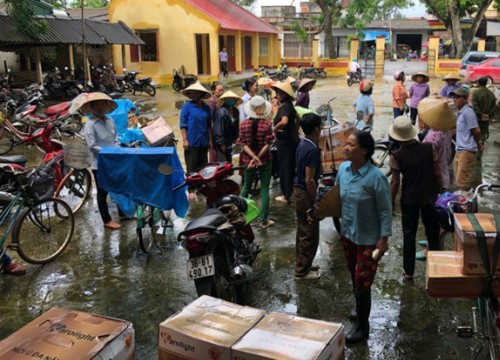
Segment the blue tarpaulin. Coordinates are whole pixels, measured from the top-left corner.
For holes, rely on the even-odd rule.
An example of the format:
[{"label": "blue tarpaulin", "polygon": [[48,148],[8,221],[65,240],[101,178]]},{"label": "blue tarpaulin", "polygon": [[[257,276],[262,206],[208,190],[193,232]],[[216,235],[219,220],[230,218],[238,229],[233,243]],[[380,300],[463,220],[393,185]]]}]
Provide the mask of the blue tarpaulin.
[{"label": "blue tarpaulin", "polygon": [[113,101],[117,104],[117,108],[113,111],[107,114],[109,116],[113,119],[116,125],[117,130],[118,138],[121,143],[128,144],[132,143],[138,140],[144,141],[144,137],[140,129],[128,129],[128,119],[129,112],[134,111],[136,116],[138,114],[137,107],[131,100],[127,99],[118,99]]},{"label": "blue tarpaulin", "polygon": [[[173,209],[178,217],[182,217],[186,215],[189,206],[186,192],[184,188],[174,192],[173,188],[184,182],[184,171],[176,151],[175,147],[147,148],[129,148],[107,147],[101,149],[98,155],[98,180],[102,188],[109,192],[120,195],[131,201],[142,203],[166,210]],[[160,165],[167,165],[173,170],[169,176],[159,172]],[[126,215],[130,216],[130,203],[125,202],[121,208],[126,211]]]}]

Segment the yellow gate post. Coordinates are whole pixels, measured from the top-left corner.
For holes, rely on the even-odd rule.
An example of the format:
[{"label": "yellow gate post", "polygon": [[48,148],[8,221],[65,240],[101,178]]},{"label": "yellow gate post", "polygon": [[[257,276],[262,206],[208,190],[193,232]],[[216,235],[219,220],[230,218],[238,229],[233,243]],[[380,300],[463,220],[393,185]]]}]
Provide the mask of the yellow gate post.
[{"label": "yellow gate post", "polygon": [[485,51],[485,40],[484,38],[481,38],[478,40],[477,51]]},{"label": "yellow gate post", "polygon": [[427,70],[429,77],[436,77],[437,75],[438,66],[439,44],[439,36],[433,35],[428,37],[428,43],[429,41],[428,50],[428,68]]},{"label": "yellow gate post", "polygon": [[352,38],[350,44],[350,62],[353,59],[358,57],[359,45],[359,39],[355,38]]},{"label": "yellow gate post", "polygon": [[315,67],[319,67],[319,41],[317,38],[313,38],[312,47],[312,62],[313,62]]},{"label": "yellow gate post", "polygon": [[381,35],[383,36],[376,36],[376,46],[375,67],[375,77],[383,77],[384,73],[385,57],[385,36]]}]

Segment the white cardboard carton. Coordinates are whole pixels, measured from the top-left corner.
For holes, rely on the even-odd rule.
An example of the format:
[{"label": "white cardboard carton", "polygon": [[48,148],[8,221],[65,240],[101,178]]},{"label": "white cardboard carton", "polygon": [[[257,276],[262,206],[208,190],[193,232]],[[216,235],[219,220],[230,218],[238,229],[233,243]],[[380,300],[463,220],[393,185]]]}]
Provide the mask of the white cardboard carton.
[{"label": "white cardboard carton", "polygon": [[200,360],[205,359],[232,360],[230,347],[235,343],[263,317],[265,311],[257,309],[238,305],[208,296],[201,296],[180,311],[161,323],[159,329],[159,360],[177,360],[184,359]]},{"label": "white cardboard carton", "polygon": [[344,326],[340,323],[335,323],[311,319],[274,312],[269,314],[235,344],[232,348],[233,360],[337,360],[344,359]]},{"label": "white cardboard carton", "polygon": [[0,342],[0,360],[29,360],[36,359],[53,360],[131,360],[135,359],[134,331],[131,323],[121,320],[82,312],[55,307],[46,312]]}]

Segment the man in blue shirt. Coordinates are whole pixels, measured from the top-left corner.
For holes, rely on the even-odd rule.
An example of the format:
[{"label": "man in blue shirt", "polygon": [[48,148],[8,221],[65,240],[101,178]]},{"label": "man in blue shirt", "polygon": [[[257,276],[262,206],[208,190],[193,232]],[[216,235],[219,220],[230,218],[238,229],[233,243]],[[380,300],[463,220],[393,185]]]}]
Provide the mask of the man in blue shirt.
[{"label": "man in blue shirt", "polygon": [[296,151],[296,175],[293,182],[294,188],[293,194],[294,194],[297,222],[296,247],[295,279],[299,279],[312,280],[320,278],[318,271],[320,266],[314,266],[313,262],[319,243],[319,220],[311,218],[308,214],[308,210],[311,209],[316,197],[316,191],[321,171],[321,153],[317,144],[322,125],[320,116],[310,113],[303,116],[300,123],[306,137],[300,141]]},{"label": "man in blue shirt", "polygon": [[220,63],[222,72],[224,77],[227,77],[228,75],[228,53],[226,52],[226,48],[223,48],[221,52],[219,54]]},{"label": "man in blue shirt", "polygon": [[[373,128],[374,106],[374,100],[370,97],[373,91],[373,83],[369,80],[363,80],[360,84],[360,95],[353,103],[353,110],[355,111],[357,119],[356,126],[358,129],[365,130],[370,132]],[[368,125],[367,129],[364,128]]]},{"label": "man in blue shirt", "polygon": [[464,89],[457,89],[449,94],[453,97],[453,101],[459,110],[457,114],[456,145],[456,153],[454,162],[455,180],[455,185],[464,190],[468,190],[470,186],[470,180],[477,161],[478,152],[483,150],[483,146],[480,141],[480,129],[478,123],[477,117],[474,111],[468,104],[468,92]]},{"label": "man in blue shirt", "polygon": [[182,91],[182,94],[190,98],[191,101],[184,103],[181,109],[180,120],[180,126],[183,144],[186,166],[186,171],[189,173],[197,170],[208,162],[208,148],[213,146],[212,145],[211,112],[209,106],[202,100],[210,98],[211,93],[198,82],[197,82]]}]

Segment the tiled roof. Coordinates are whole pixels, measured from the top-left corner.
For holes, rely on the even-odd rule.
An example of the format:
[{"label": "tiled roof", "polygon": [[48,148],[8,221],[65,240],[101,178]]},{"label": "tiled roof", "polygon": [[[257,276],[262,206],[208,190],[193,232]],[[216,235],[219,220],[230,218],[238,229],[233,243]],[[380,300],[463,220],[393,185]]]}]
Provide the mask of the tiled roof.
[{"label": "tiled roof", "polygon": [[264,33],[277,33],[279,32],[266,22],[245,9],[229,0],[185,0],[185,2],[191,5],[215,20],[219,23],[221,28],[231,30],[237,30]]},{"label": "tiled roof", "polygon": [[367,28],[385,28],[389,29],[390,28],[400,30],[405,29],[426,30],[430,29],[427,19],[392,19],[390,20],[375,20],[371,22],[367,25]]},{"label": "tiled roof", "polygon": [[[41,35],[38,39],[32,38],[19,31],[14,25],[8,16],[0,16],[0,46],[31,45],[35,46],[69,44],[80,44],[82,41],[82,24],[81,20],[73,19],[45,17],[43,19],[47,21],[48,27],[47,32]],[[90,45],[123,44],[144,44],[142,40],[134,34],[132,30],[122,23],[115,23],[115,24],[85,20],[84,25],[86,43]]]}]

